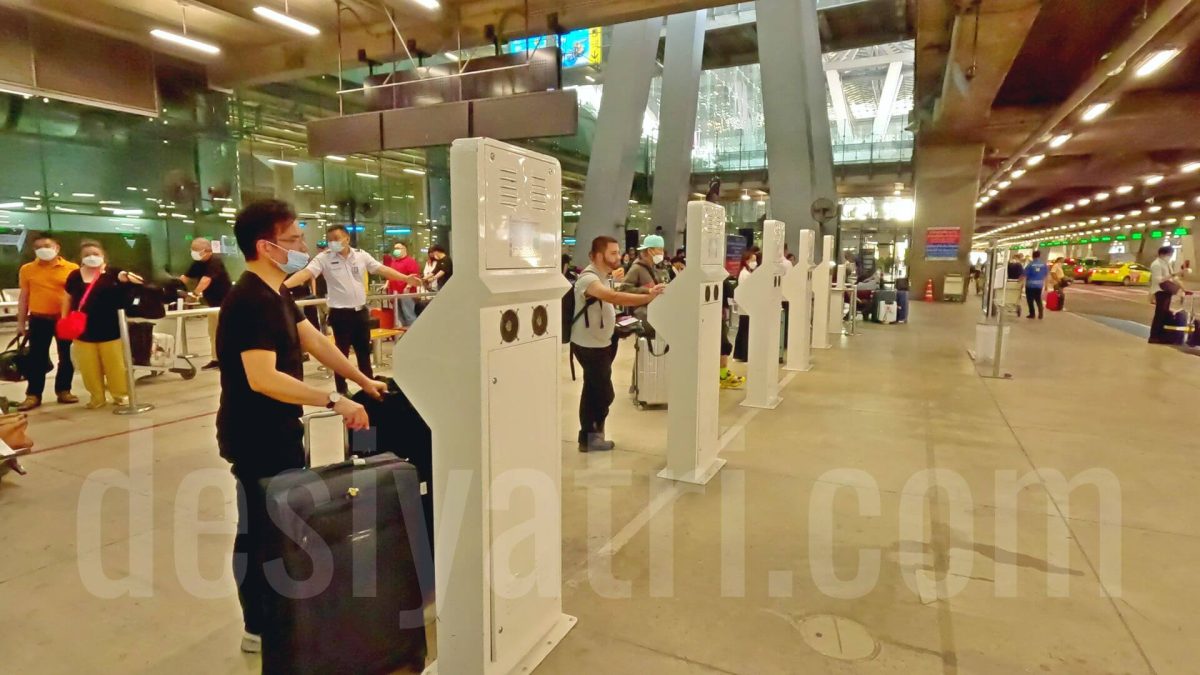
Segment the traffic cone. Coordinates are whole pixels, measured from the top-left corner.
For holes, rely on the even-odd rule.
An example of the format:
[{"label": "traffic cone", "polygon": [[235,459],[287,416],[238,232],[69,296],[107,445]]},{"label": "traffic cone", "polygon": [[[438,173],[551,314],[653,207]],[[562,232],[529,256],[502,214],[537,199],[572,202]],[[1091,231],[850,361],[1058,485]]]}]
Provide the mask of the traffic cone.
[{"label": "traffic cone", "polygon": [[924,301],[929,302],[934,302],[934,292],[932,279],[927,279],[924,294]]}]

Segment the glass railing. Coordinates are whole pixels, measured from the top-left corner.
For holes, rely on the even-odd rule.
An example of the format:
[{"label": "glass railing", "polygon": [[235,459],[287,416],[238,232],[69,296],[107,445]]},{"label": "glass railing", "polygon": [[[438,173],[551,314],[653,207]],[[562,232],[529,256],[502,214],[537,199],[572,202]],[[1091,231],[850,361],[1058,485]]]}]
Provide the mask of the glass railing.
[{"label": "glass railing", "polygon": [[[735,131],[727,133],[705,136],[693,151],[693,171],[700,173],[747,171],[767,168],[766,140],[764,132],[750,133]],[[891,164],[899,162],[911,162],[914,141],[912,132],[903,132],[899,134],[835,139],[833,145],[834,165]]]}]

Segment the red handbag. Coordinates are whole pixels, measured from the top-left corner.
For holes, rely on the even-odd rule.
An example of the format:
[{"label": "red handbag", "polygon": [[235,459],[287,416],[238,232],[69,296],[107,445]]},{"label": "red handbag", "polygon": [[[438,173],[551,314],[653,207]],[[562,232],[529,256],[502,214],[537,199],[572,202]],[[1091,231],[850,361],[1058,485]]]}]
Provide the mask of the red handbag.
[{"label": "red handbag", "polygon": [[82,311],[93,289],[103,273],[99,273],[88,286],[80,302],[79,308],[68,313],[68,315],[59,319],[56,324],[56,338],[63,340],[77,340],[85,331],[87,323],[87,315]]}]

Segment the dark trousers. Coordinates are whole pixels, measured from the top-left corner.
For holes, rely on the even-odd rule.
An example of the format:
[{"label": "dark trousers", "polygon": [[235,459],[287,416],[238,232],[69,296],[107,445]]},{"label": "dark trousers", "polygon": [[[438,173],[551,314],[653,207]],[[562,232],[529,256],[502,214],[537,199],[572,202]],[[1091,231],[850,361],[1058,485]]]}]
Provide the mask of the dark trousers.
[{"label": "dark trousers", "polygon": [[1044,313],[1042,294],[1044,289],[1027,287],[1025,290],[1027,303],[1029,311],[1028,316],[1031,318],[1035,316],[1035,305],[1036,307],[1036,317],[1041,318]]},{"label": "dark trousers", "polygon": [[234,474],[237,481],[238,532],[234,541],[233,569],[238,585],[238,592],[246,632],[261,636],[264,629],[267,595],[271,590],[264,573],[266,534],[269,518],[266,508],[266,495],[257,478],[250,476],[240,476],[235,469]]},{"label": "dark trousers", "polygon": [[1161,290],[1156,292],[1154,296],[1155,304],[1155,310],[1150,330],[1149,343],[1171,343],[1175,342],[1164,328],[1173,318],[1170,308],[1172,298],[1172,294]]},{"label": "dark trousers", "polygon": [[[349,356],[350,349],[353,348],[359,370],[369,377],[373,376],[371,361],[370,312],[365,308],[359,310],[334,308],[329,311],[328,320],[333,332],[336,346],[345,355]],[[344,395],[347,391],[347,382],[342,376],[335,376],[336,390]]]},{"label": "dark trousers", "polygon": [[615,396],[612,380],[612,365],[616,350],[615,347],[593,348],[582,347],[572,344],[571,348],[583,371],[583,382],[579,410],[580,429],[579,442],[586,442],[588,434],[596,433],[603,434],[606,419]]},{"label": "dark trousers", "polygon": [[738,321],[737,331],[734,342],[733,355],[734,360],[741,362],[748,362],[748,344],[750,324],[750,317],[746,314],[739,314]]},{"label": "dark trousers", "polygon": [[34,372],[27,373],[27,388],[26,395],[41,397],[45,389],[46,375],[49,369],[49,352],[52,341],[57,343],[58,358],[57,371],[55,378],[55,393],[70,392],[75,372],[71,357],[72,342],[68,340],[60,340],[55,337],[56,318],[31,315],[28,320],[29,349],[34,362],[46,364],[40,368],[33,368]]}]

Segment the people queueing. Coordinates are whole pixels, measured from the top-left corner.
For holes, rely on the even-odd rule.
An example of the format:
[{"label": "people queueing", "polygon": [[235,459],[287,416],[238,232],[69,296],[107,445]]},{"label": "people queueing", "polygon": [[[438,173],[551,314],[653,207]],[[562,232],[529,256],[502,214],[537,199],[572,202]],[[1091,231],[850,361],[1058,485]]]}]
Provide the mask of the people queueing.
[{"label": "people queueing", "polygon": [[1040,320],[1044,318],[1043,296],[1045,281],[1049,274],[1049,268],[1041,258],[1041,250],[1032,252],[1032,259],[1025,267],[1022,275],[1025,280],[1025,294],[1029,312],[1027,318],[1033,320],[1036,306],[1036,318]]},{"label": "people queueing", "polygon": [[[210,240],[202,237],[198,237],[192,240],[190,254],[193,262],[185,274],[179,277],[184,284],[196,284],[191,293],[194,297],[203,298],[205,305],[210,308],[219,308],[224,298],[232,287],[232,282],[222,260],[215,255]],[[212,312],[207,318],[211,352],[210,361],[201,369],[210,370],[219,367],[216,349],[216,336],[218,328],[219,312]]]},{"label": "people queueing", "polygon": [[574,286],[576,315],[571,328],[571,350],[583,369],[583,383],[579,409],[580,430],[578,436],[579,450],[583,452],[610,451],[616,445],[605,437],[605,423],[615,395],[612,379],[612,365],[617,349],[615,304],[625,307],[639,307],[650,303],[662,293],[666,286],[659,283],[640,294],[621,292],[613,289],[609,284],[610,278],[619,284],[625,278],[620,264],[622,255],[619,242],[611,237],[601,236],[593,240],[589,253],[590,263],[580,274]]},{"label": "people queueing", "polygon": [[105,250],[97,241],[83,240],[80,249],[82,267],[69,273],[66,284],[67,296],[61,307],[61,316],[65,317],[72,311],[82,311],[87,317],[83,334],[73,340],[72,355],[75,368],[81,375],[90,398],[86,408],[97,409],[108,404],[106,391],[116,405],[127,405],[129,396],[127,370],[121,338],[119,310],[125,307],[129,298],[127,285],[144,283],[138,275],[107,265]]},{"label": "people queueing", "polygon": [[57,401],[62,404],[75,404],[80,400],[71,391],[75,371],[71,357],[72,341],[56,337],[55,329],[64,300],[67,296],[66,285],[68,277],[79,266],[61,257],[60,243],[49,235],[40,234],[33,237],[35,260],[21,266],[18,274],[20,288],[17,313],[17,334],[27,339],[31,363],[39,364],[23,375],[27,378],[26,398],[16,407],[20,411],[29,411],[41,406],[47,374],[52,368],[49,351],[52,343],[56,343],[58,359],[54,385]]},{"label": "people queueing", "polygon": [[[737,330],[732,353],[734,360],[741,362],[748,361],[750,318],[749,314],[739,308]],[[739,267],[737,282],[739,286],[747,281],[759,264],[757,252],[753,247],[743,252]],[[737,291],[735,287],[733,294],[733,300],[735,307],[737,303]]]},{"label": "people queueing", "polygon": [[[409,255],[407,243],[398,241],[394,244],[389,266],[401,274],[413,278],[420,278],[421,270],[415,259]],[[410,327],[416,319],[416,299],[412,297],[402,297],[397,299],[394,308],[396,325],[406,328]],[[421,288],[420,284],[389,280],[387,288],[390,294],[416,294]]]},{"label": "people queueing", "polygon": [[[243,613],[244,627],[241,649],[247,652],[261,652],[268,593],[274,592],[266,577],[265,535],[269,521],[263,482],[285,471],[304,467],[302,412],[304,405],[328,408],[341,415],[349,429],[365,429],[370,423],[364,407],[349,398],[305,384],[301,355],[306,352],[341,377],[354,381],[371,396],[380,399],[387,385],[371,379],[309,323],[284,287],[285,279],[309,265],[308,251],[291,206],[274,200],[250,204],[236,216],[234,234],[246,260],[246,269],[222,303],[217,338],[221,393],[216,422],[217,441],[221,456],[230,463],[237,485],[238,532],[234,540],[233,566]],[[339,263],[348,266],[346,257]]]},{"label": "people queueing", "polygon": [[[287,279],[284,284],[289,289],[308,284],[315,278],[325,278],[328,289],[327,299],[329,310],[328,321],[333,331],[335,344],[342,353],[348,356],[351,349],[355,352],[358,369],[369,377],[373,375],[371,360],[370,312],[367,303],[365,279],[367,274],[375,274],[390,280],[412,284],[420,283],[415,277],[410,277],[384,265],[366,252],[352,247],[347,229],[340,225],[332,225],[326,231],[329,250],[309,260],[306,256],[306,266]],[[335,375],[336,390],[344,395],[347,391],[347,381],[342,375]]]}]

